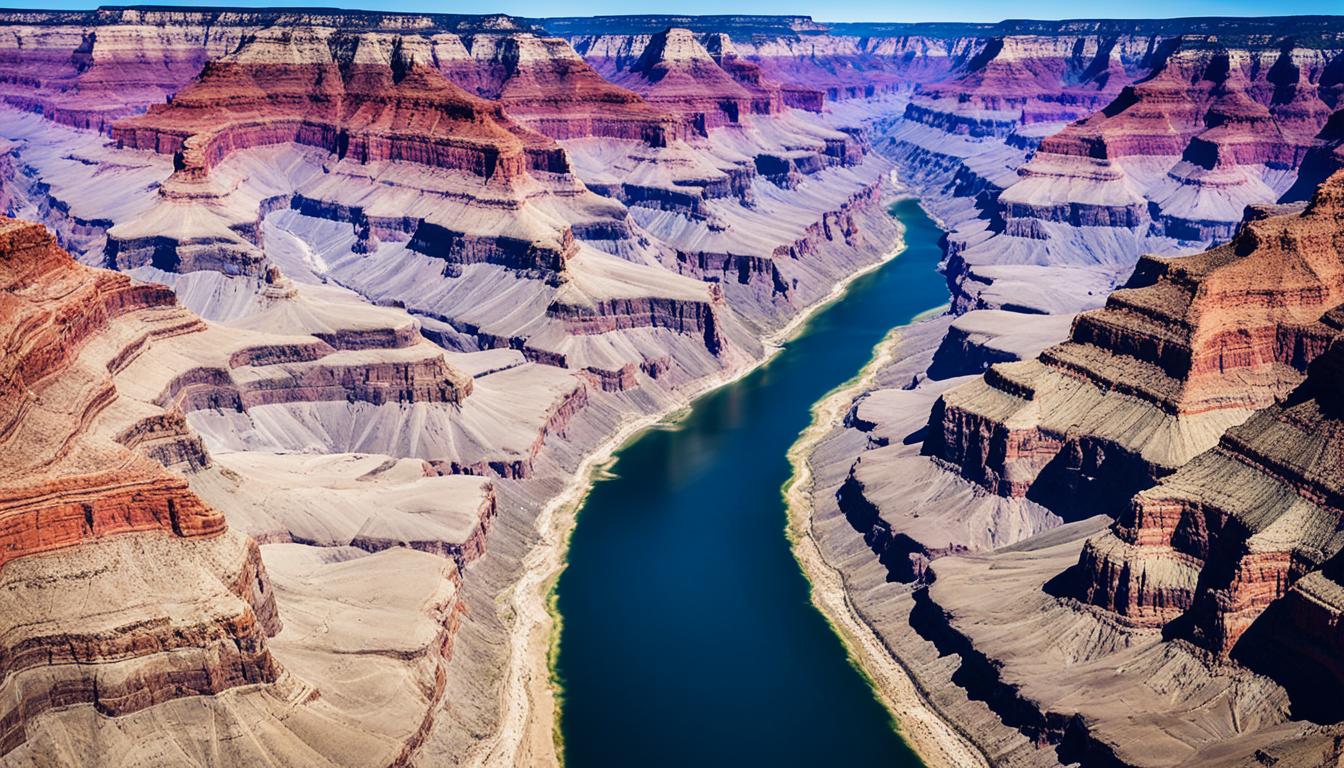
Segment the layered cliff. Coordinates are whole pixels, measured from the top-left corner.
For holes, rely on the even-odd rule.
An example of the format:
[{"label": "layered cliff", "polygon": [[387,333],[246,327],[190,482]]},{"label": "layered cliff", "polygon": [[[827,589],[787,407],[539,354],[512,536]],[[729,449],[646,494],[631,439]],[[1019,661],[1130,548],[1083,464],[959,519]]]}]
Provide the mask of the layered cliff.
[{"label": "layered cliff", "polygon": [[[1261,45],[1239,49],[1220,42],[1184,37],[1159,43],[1138,69],[1139,78],[1096,113],[1039,140],[1039,149],[1011,175],[988,185],[992,199],[981,199],[974,219],[963,221],[949,239],[949,277],[960,307],[998,305],[1044,311],[1085,308],[1122,278],[1141,252],[1176,254],[1230,239],[1246,205],[1272,203],[1287,192],[1337,100],[1327,75],[1340,49]],[[1054,297],[1038,295],[1026,283],[1049,274],[1064,275],[1089,289]]]},{"label": "layered cliff", "polygon": [[[1337,472],[1339,341],[1314,360],[1302,384],[1281,401],[1262,409],[1160,483],[1137,494],[1113,524],[1101,516],[1049,532],[992,553],[939,559],[931,565],[933,585],[917,599],[912,620],[920,637],[958,658],[957,684],[1012,728],[1053,749],[1048,761],[1131,765],[1244,764],[1248,761],[1319,764],[1339,736],[1338,667],[1330,654],[1339,646],[1341,513]],[[1195,697],[1211,706],[1170,706]],[[1332,334],[1340,327],[1327,318]]]},{"label": "layered cliff", "polygon": [[[172,474],[143,452],[127,447],[109,423],[123,402],[110,374],[151,337],[196,332],[200,324],[191,318],[154,322],[174,315],[172,294],[160,287],[134,284],[126,277],[80,267],[37,225],[0,219],[0,277],[5,335],[1,483],[4,551],[0,571],[6,594],[4,662],[0,686],[6,693],[0,754],[10,753],[26,741],[29,724],[53,708],[91,707],[103,716],[125,715],[178,697],[220,694],[225,689],[275,682],[281,671],[267,648],[267,638],[280,630],[275,603],[255,544],[229,529],[219,511],[203,502],[179,475]],[[69,591],[77,591],[93,602],[69,601]]]},{"label": "layered cliff", "polygon": [[112,127],[112,136],[122,146],[173,154],[177,174],[185,180],[201,180],[231,152],[250,147],[292,142],[314,146],[360,162],[403,161],[466,171],[505,185],[530,170],[564,171],[563,157],[549,141],[510,122],[495,104],[471,97],[442,76],[432,65],[433,51],[429,39],[398,35],[346,34],[320,28],[267,29],[250,36],[237,51],[210,62],[191,85],[175,93],[170,103],[153,107],[145,116],[124,119]]},{"label": "layered cliff", "polygon": [[1308,150],[1305,156],[1297,178],[1293,185],[1281,198],[1282,203],[1309,199],[1319,185],[1335,172],[1344,168],[1344,107],[1332,114],[1316,138],[1317,144]]},{"label": "layered cliff", "polygon": [[672,114],[652,106],[635,93],[605,80],[563,40],[526,33],[490,34],[480,33],[459,38],[436,38],[434,55],[444,75],[471,93],[501,102],[508,115],[545,135],[559,140],[592,137],[641,141],[658,147],[686,136],[687,126]]},{"label": "layered cliff", "polygon": [[1032,496],[1050,505],[1087,506],[1103,499],[1122,499],[1213,446],[1223,431],[1293,390],[1309,363],[1325,349],[1333,332],[1327,312],[1344,297],[1344,274],[1339,257],[1341,219],[1335,200],[1344,178],[1330,182],[1305,211],[1250,220],[1233,242],[1199,255],[1181,258],[1145,257],[1124,289],[1113,292],[1104,308],[1078,315],[1067,342],[1046,350],[1037,360],[996,365],[982,379],[947,392],[935,407],[925,449],[998,494]]},{"label": "layered cliff", "polygon": [[779,83],[786,105],[809,109],[820,106],[818,99],[866,98],[908,90],[915,83],[937,79],[977,47],[976,39],[992,30],[992,25],[947,24],[943,25],[866,25],[820,24],[807,17],[717,16],[602,16],[582,18],[551,18],[539,21],[553,33],[565,37],[597,70],[610,77],[633,66],[656,36],[671,27],[688,29],[707,47],[716,49],[720,35],[728,38],[742,63],[758,68],[764,78]]},{"label": "layered cliff", "polygon": [[[485,478],[446,477],[432,463],[390,457],[221,452],[211,422],[239,415],[329,409],[331,431],[348,427],[361,408],[402,417],[411,407],[465,421],[498,446],[502,429],[521,431],[539,450],[548,430],[565,430],[554,415],[531,428],[499,415],[520,408],[501,399],[490,375],[499,363],[464,357],[461,365],[490,382],[473,394],[473,381],[419,334],[419,324],[400,311],[364,305],[339,288],[295,285],[274,270],[229,324],[207,323],[176,305],[171,290],[76,264],[42,227],[5,220],[0,226],[9,344],[4,435],[7,463],[4,563],[10,639],[1,686],[8,692],[1,746],[14,760],[47,762],[66,747],[82,755],[93,739],[130,761],[152,762],[238,740],[226,761],[385,765],[420,750],[443,705],[456,637],[465,613],[462,570],[482,557],[497,508],[493,484]],[[534,374],[518,366],[504,391],[519,397]],[[444,465],[470,451],[459,443],[438,454]],[[301,448],[310,453],[325,447],[310,432]],[[100,721],[110,715],[119,719],[110,733]],[[351,654],[361,659],[361,672],[350,673]],[[370,700],[379,701],[376,718],[365,711]],[[214,726],[199,726],[202,709]]]},{"label": "layered cliff", "polygon": [[1138,40],[1095,35],[1057,36],[1010,36],[989,38],[976,53],[954,68],[946,79],[919,85],[905,110],[904,119],[954,135],[977,137],[997,136],[1006,138],[1022,127],[1041,123],[1058,124],[1089,116],[1110,102],[1143,66],[1146,52]]},{"label": "layered cliff", "polygon": [[[884,164],[865,161],[859,131],[789,114],[780,90],[720,40],[700,58],[751,93],[766,114],[746,132],[683,144],[685,121],[648,105],[639,95],[604,82],[563,44],[512,24],[318,13],[249,32],[232,53],[212,59],[198,78],[150,114],[124,122],[126,140],[172,150],[174,131],[212,130],[264,114],[318,137],[280,132],[255,144],[229,141],[190,164],[185,142],[175,152],[175,165],[130,148],[112,152],[73,133],[51,134],[25,117],[12,123],[29,173],[19,181],[24,201],[49,212],[63,235],[84,248],[88,259],[171,283],[209,317],[257,285],[269,262],[322,281],[333,276],[379,302],[401,303],[427,318],[433,336],[463,349],[513,347],[535,362],[584,370],[604,390],[623,391],[661,379],[660,388],[728,364],[753,350],[752,326],[775,326],[851,267],[877,257],[893,230],[880,209]],[[437,111],[465,108],[487,125],[528,126],[563,137],[579,166],[575,174],[532,168],[508,180],[469,168],[335,152],[323,136],[361,131],[341,122],[353,114],[370,117],[373,134],[399,124],[398,87],[410,101],[429,97]],[[278,397],[287,391],[352,391],[324,370],[281,382],[256,383]],[[579,125],[590,115],[625,115],[640,131]],[[266,220],[294,211],[295,228],[268,238]],[[627,207],[692,212],[691,223],[674,216],[628,216]],[[721,297],[694,281],[718,281],[720,272],[733,278]],[[508,299],[482,302],[476,298],[508,284]],[[817,181],[794,199],[769,190],[796,189],[811,177]],[[257,21],[244,13],[227,19],[230,30]],[[412,142],[423,126],[408,124],[395,129]],[[170,14],[152,21],[174,30],[183,20]],[[119,195],[128,183],[159,195]],[[563,113],[576,127],[545,128]],[[213,114],[207,96],[222,96],[221,114]],[[392,287],[383,275],[417,275]],[[327,237],[341,229],[348,226],[355,240]],[[576,175],[612,199],[586,192]],[[324,232],[316,249],[300,241]],[[214,382],[197,381],[194,390],[208,393]],[[714,307],[719,300],[735,309],[726,316]],[[220,283],[203,270],[231,276]],[[456,131],[450,119],[434,125]]]},{"label": "layered cliff", "polygon": [[198,15],[173,28],[143,23],[140,14],[133,12],[71,19],[67,26],[49,26],[44,18],[26,18],[18,14],[6,14],[0,21],[0,57],[7,74],[0,81],[0,99],[8,106],[40,113],[48,119],[74,127],[106,132],[115,120],[142,112],[148,107],[159,103],[194,78],[209,57],[223,54],[240,39],[241,31],[210,30],[210,20]]},{"label": "layered cliff", "polygon": [[434,14],[377,14],[354,11],[315,10],[310,12],[216,8],[202,10],[122,7],[67,13],[9,11],[0,16],[0,59],[5,62],[7,75],[0,84],[0,99],[10,106],[35,112],[64,125],[107,132],[115,121],[159,104],[195,79],[207,62],[235,51],[243,41],[264,28],[280,25],[309,25],[370,31],[454,34],[480,29],[521,30],[507,17],[471,17]]},{"label": "layered cliff", "polygon": [[[766,84],[752,83],[748,76],[746,85],[724,69],[688,29],[670,28],[651,37],[638,59],[614,81],[643,95],[649,102],[682,114],[699,132],[747,120],[749,115],[778,113],[783,106],[775,85],[773,99]],[[716,36],[715,40],[722,46],[722,38]],[[726,61],[736,60],[730,53]],[[725,60],[720,46],[720,60]]]},{"label": "layered cliff", "polygon": [[[1228,238],[1246,203],[1271,201],[1278,196],[1263,189],[1283,185],[1264,173],[1295,170],[1332,109],[1321,97],[1318,84],[1333,52],[1308,50],[1243,51],[1183,39],[1171,45],[1152,75],[1129,87],[1102,112],[1044,140],[1036,157],[1022,169],[1023,182],[1001,195],[1005,218],[1059,220],[1058,203],[1046,211],[1043,196],[1062,179],[1077,179],[1078,192],[1094,187],[1098,198],[1070,198],[1079,225],[1134,227],[1149,217],[1159,232],[1179,240],[1202,241]],[[1140,192],[1132,203],[1122,203],[1126,186]],[[1149,200],[1161,211],[1154,217],[1147,211]],[[1207,189],[1207,201],[1192,193]]]},{"label": "layered cliff", "polygon": [[[1107,534],[1088,542],[1080,559],[1081,596],[1143,626],[1172,625],[1213,651],[1226,655],[1269,605],[1286,595],[1296,581],[1329,561],[1341,547],[1334,540],[1339,517],[1332,477],[1334,420],[1333,391],[1339,355],[1334,342],[1340,327],[1335,311],[1319,319],[1306,345],[1284,332],[1288,348],[1331,346],[1329,352],[1318,353],[1304,382],[1295,391],[1225,434],[1215,447],[1190,461],[1164,482],[1137,495]],[[1337,252],[1344,225],[1339,213],[1344,177],[1336,176],[1321,188],[1303,219],[1314,214],[1325,219],[1317,224],[1334,237],[1331,247]]]},{"label": "layered cliff", "polygon": [[1137,626],[1167,627],[1226,657],[1268,606],[1284,597],[1298,580],[1318,569],[1344,546],[1336,538],[1340,512],[1333,483],[1335,424],[1328,401],[1337,352],[1320,357],[1301,389],[1282,403],[1260,412],[1241,425],[1228,431],[1214,449],[1198,456],[1160,484],[1137,495],[1108,533],[1088,541],[1078,561],[1079,597],[1111,611]]}]

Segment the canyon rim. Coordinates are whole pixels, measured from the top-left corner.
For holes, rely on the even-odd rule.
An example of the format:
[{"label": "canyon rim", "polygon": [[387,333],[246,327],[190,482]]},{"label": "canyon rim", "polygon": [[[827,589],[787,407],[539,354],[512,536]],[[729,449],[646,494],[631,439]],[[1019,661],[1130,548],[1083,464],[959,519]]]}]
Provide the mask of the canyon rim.
[{"label": "canyon rim", "polygon": [[1344,16],[1226,14],[1187,18],[967,21],[947,20],[834,22],[802,15],[559,15],[323,9],[144,6],[0,11],[0,746],[1,766],[466,765],[1339,766],[1344,751]]}]

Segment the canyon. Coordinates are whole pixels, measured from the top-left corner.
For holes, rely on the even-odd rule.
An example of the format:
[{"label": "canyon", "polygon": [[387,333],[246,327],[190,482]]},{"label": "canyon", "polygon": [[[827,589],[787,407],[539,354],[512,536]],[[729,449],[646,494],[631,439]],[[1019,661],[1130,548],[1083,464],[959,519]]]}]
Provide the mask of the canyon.
[{"label": "canyon", "polygon": [[[1340,517],[1333,490],[1330,397],[1339,300],[1339,26],[1324,25],[1319,36],[1285,34],[1272,45],[1225,19],[1215,40],[1193,21],[1180,35],[1116,35],[1075,45],[1053,70],[1022,61],[1021,40],[1002,40],[1017,75],[987,94],[979,88],[996,68],[915,89],[902,120],[887,123],[879,147],[946,231],[944,268],[952,298],[950,315],[901,328],[883,344],[858,384],[822,402],[813,432],[797,445],[795,468],[811,482],[790,504],[801,557],[820,583],[833,576],[844,585],[818,599],[858,640],[881,648],[861,656],[873,677],[894,657],[916,703],[954,723],[992,765],[1330,765],[1338,755],[1337,674],[1328,658],[1338,614],[1333,541]],[[1065,74],[1043,90],[1022,87],[1061,70]],[[939,754],[931,738],[920,754]]]},{"label": "canyon", "polygon": [[[1344,607],[1336,394],[1344,341],[1344,19],[1334,17],[835,25],[786,16],[635,16],[538,19],[328,10],[122,8],[74,12],[0,11],[0,282],[4,283],[0,582],[5,589],[0,764],[104,764],[513,765],[602,753],[589,736],[552,732],[561,698],[547,657],[573,649],[548,606],[588,485],[629,438],[716,387],[729,386],[693,407],[741,419],[732,397],[774,397],[799,415],[895,324],[857,383],[834,392],[796,449],[791,531],[818,601],[838,582],[829,615],[882,692],[943,725],[902,731],[925,763],[1011,765],[1327,764],[1340,750],[1338,619]],[[870,270],[827,315],[868,323],[855,348],[801,322]],[[746,374],[779,354],[774,375],[837,376],[794,391]],[[851,722],[885,728],[861,680],[836,695],[861,698]],[[585,632],[569,579],[595,582],[577,562],[554,601]],[[872,670],[894,660],[914,694],[895,696]],[[782,448],[793,430],[732,422]],[[718,435],[697,416],[684,441]],[[885,731],[879,749],[912,761]],[[683,494],[704,515],[716,499]]]}]

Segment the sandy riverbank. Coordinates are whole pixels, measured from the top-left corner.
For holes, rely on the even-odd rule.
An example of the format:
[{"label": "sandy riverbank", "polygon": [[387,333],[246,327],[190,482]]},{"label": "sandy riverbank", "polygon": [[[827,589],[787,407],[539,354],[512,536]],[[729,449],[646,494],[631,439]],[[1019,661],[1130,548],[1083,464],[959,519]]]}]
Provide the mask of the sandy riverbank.
[{"label": "sandy riverbank", "polygon": [[905,249],[903,236],[896,241],[882,259],[845,277],[825,296],[798,313],[793,320],[764,339],[767,351],[757,361],[706,379],[686,391],[682,401],[660,413],[630,418],[605,442],[584,460],[571,484],[544,508],[535,523],[541,538],[524,559],[524,574],[506,597],[515,618],[509,637],[510,648],[499,730],[475,749],[467,764],[487,768],[521,765],[556,765],[560,763],[557,694],[552,682],[551,661],[560,620],[552,613],[551,593],[565,563],[569,539],[586,495],[619,449],[639,434],[689,407],[696,398],[739,380],[770,361],[785,343],[802,332],[811,318],[844,296],[852,282],[882,267]]},{"label": "sandy riverbank", "polygon": [[917,688],[907,672],[850,603],[842,574],[827,562],[812,535],[812,470],[808,457],[821,439],[841,424],[855,397],[873,384],[878,371],[892,360],[901,329],[894,329],[875,349],[873,358],[853,380],[837,388],[813,406],[813,420],[788,453],[794,474],[782,491],[788,512],[788,532],[796,558],[811,586],[811,598],[844,643],[852,661],[865,673],[879,698],[896,719],[900,733],[930,768],[965,768],[969,766],[989,766],[982,752],[935,712]]}]

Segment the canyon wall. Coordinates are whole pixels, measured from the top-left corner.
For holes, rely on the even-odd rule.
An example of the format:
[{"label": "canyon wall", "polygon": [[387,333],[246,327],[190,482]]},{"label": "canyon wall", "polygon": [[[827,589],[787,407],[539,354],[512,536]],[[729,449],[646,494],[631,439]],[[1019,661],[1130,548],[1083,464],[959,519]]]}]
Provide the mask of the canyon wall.
[{"label": "canyon wall", "polygon": [[[199,322],[188,316],[159,320],[174,307],[172,294],[159,286],[133,284],[129,278],[78,266],[40,225],[0,218],[0,277],[4,290],[4,386],[3,552],[0,569],[6,592],[4,665],[0,685],[6,692],[0,755],[12,753],[27,741],[29,724],[52,709],[83,705],[109,716],[125,715],[180,697],[218,694],[233,687],[275,684],[282,671],[267,648],[267,638],[281,630],[275,602],[256,544],[228,527],[222,514],[195,495],[184,480],[150,458],[140,444],[129,448],[109,426],[123,402],[110,374],[153,335],[168,336],[199,331]],[[62,591],[95,599],[101,609],[88,614]]]},{"label": "canyon wall", "polygon": [[[1338,356],[1334,341],[1340,328],[1333,310],[1311,324],[1307,333],[1285,334],[1283,349],[1309,347],[1315,354],[1300,385],[1276,398],[1241,425],[1227,431],[1215,447],[1185,464],[1166,481],[1135,496],[1126,514],[1119,517],[1109,533],[1087,542],[1079,563],[1082,597],[1143,626],[1171,625],[1214,652],[1227,656],[1266,608],[1286,595],[1297,580],[1320,569],[1340,548],[1332,542],[1338,521],[1338,491],[1332,486],[1332,391]],[[1292,225],[1320,233],[1303,239],[1303,251],[1336,259],[1344,229],[1339,206],[1344,197],[1344,176],[1337,175],[1320,188],[1309,207]],[[1289,272],[1283,256],[1275,261]]]},{"label": "canyon wall", "polygon": [[981,380],[946,392],[934,408],[925,449],[993,492],[1008,495],[1035,495],[1053,506],[1067,503],[1082,509],[1100,510],[1105,499],[1123,499],[1212,446],[1224,430],[1284,396],[1299,383],[1306,368],[1334,335],[1330,311],[1340,300],[1339,222],[1330,202],[1333,187],[1323,187],[1318,202],[1305,211],[1250,220],[1232,243],[1193,257],[1144,257],[1125,287],[1111,294],[1104,308],[1077,315],[1068,342],[1046,349],[1037,360],[996,365]]}]

